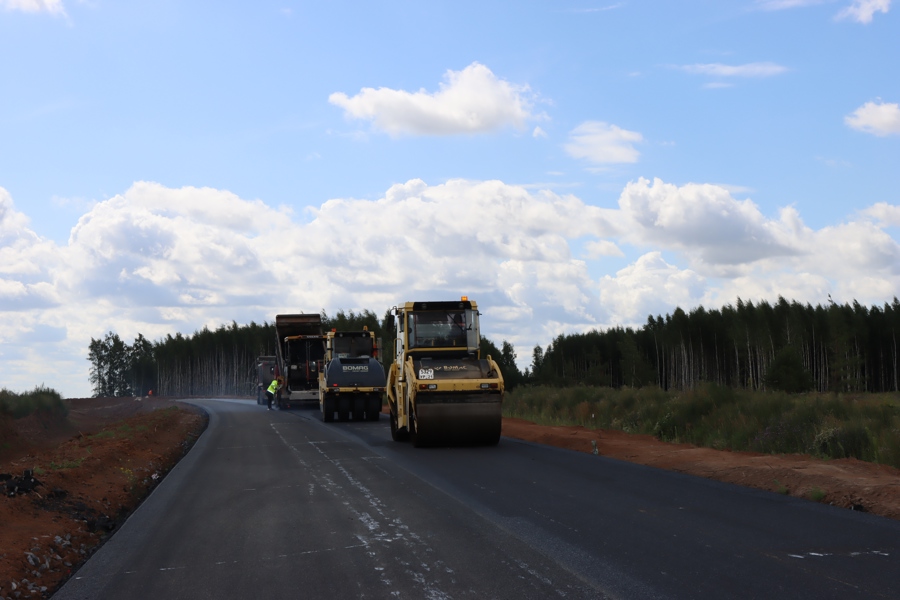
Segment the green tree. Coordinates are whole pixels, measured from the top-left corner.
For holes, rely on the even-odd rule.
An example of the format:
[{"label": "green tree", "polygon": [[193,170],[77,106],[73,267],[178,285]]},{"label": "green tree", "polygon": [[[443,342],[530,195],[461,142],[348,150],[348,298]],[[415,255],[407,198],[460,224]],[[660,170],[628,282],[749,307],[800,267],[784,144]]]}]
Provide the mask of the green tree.
[{"label": "green tree", "polygon": [[807,392],[813,388],[813,379],[809,372],[803,365],[801,358],[796,349],[790,346],[786,346],[777,352],[774,358],[770,363],[765,378],[766,387],[791,393]]},{"label": "green tree", "polygon": [[524,380],[524,376],[518,368],[516,361],[517,355],[512,344],[504,339],[501,346],[500,355],[497,360],[503,374],[506,389],[510,390],[522,384]]}]

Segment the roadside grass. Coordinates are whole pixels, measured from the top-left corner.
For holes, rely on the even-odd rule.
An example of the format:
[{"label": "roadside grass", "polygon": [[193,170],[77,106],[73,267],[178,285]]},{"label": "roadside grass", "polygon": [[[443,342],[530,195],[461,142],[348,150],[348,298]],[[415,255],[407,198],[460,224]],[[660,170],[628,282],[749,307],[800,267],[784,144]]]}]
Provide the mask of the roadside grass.
[{"label": "roadside grass", "polygon": [[810,500],[817,502],[822,502],[827,494],[824,491],[817,487],[813,487],[808,491],[807,496]]},{"label": "roadside grass", "polygon": [[65,418],[68,414],[68,410],[59,393],[52,389],[42,385],[35,387],[31,392],[17,393],[5,388],[0,389],[0,414],[6,414],[11,416],[15,419],[23,418],[38,412],[48,413],[56,417]]},{"label": "roadside grass", "polygon": [[80,467],[86,457],[77,459],[67,460],[60,461],[59,463],[52,461],[49,463],[48,468],[52,470],[61,470],[72,469]]},{"label": "roadside grass", "polygon": [[521,418],[548,425],[579,425],[591,428],[617,429],[630,433],[650,434],[664,441],[689,443],[703,447],[777,454],[800,453],[828,459],[849,458],[900,467],[900,397],[896,394],[789,394],[782,392],[756,392],[734,389],[713,384],[705,384],[693,390],[668,392],[656,387],[618,389],[586,386],[559,388],[539,386],[517,388],[507,394],[504,403],[504,416]]}]

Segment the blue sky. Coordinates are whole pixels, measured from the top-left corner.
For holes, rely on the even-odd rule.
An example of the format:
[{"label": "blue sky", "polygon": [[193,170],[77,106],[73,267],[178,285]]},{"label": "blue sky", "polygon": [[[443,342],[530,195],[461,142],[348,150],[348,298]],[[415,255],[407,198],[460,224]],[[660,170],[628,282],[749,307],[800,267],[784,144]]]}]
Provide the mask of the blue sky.
[{"label": "blue sky", "polygon": [[276,312],[372,308],[379,312],[402,301],[470,295],[482,305],[484,334],[514,342],[524,368],[534,344],[546,345],[557,333],[645,323],[647,315],[779,296],[815,304],[828,299],[880,304],[900,294],[900,25],[892,0],[765,0],[573,2],[279,2],[0,0],[0,386],[22,390],[43,382],[70,396],[89,395],[86,354],[89,339],[113,330],[129,341],[139,332],[150,338],[228,322],[271,321]]}]

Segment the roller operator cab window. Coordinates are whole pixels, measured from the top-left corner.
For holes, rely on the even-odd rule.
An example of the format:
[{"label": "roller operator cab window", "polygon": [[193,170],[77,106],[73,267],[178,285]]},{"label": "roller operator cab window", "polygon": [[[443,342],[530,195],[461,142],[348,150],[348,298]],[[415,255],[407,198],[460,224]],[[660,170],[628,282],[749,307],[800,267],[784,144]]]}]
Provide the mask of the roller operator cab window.
[{"label": "roller operator cab window", "polygon": [[334,337],[332,341],[334,356],[341,358],[369,356],[373,355],[373,342],[371,337],[367,335],[365,336],[354,336]]},{"label": "roller operator cab window", "polygon": [[478,330],[477,313],[469,309],[462,309],[454,311],[421,311],[408,313],[408,332],[409,348],[437,347],[444,348],[450,347],[463,349],[478,350]]}]

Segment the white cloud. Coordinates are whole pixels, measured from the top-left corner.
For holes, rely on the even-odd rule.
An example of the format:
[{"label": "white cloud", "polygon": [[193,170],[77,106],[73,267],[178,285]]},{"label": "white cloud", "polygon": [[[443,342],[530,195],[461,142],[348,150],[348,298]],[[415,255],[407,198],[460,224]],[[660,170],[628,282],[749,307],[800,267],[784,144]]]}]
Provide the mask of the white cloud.
[{"label": "white cloud", "polygon": [[866,24],[871,23],[876,12],[886,13],[890,10],[891,0],[853,0],[852,4],[841,11],[836,15],[836,19],[840,20],[847,19]]},{"label": "white cloud", "polygon": [[877,220],[881,223],[886,226],[900,227],[900,206],[892,205],[882,202],[874,205],[863,211],[864,215],[871,217]]},{"label": "white cloud", "polygon": [[614,10],[622,7],[626,5],[625,1],[617,3],[600,7],[590,8],[586,8],[570,9],[568,12],[579,14],[585,14],[603,12]]},{"label": "white cloud", "polygon": [[607,240],[591,240],[586,245],[587,257],[593,259],[607,256],[620,257],[624,257],[625,255],[619,247],[614,242]]},{"label": "white cloud", "polygon": [[677,306],[685,308],[699,305],[703,299],[705,279],[690,269],[684,270],[667,263],[659,252],[654,251],[641,256],[637,261],[616,273],[615,277],[605,275],[600,281],[600,299],[605,309],[609,310],[612,323],[625,326],[642,324],[650,314],[665,314]]},{"label": "white cloud", "polygon": [[375,128],[393,135],[446,135],[489,132],[507,127],[524,128],[527,122],[544,117],[533,113],[532,95],[527,85],[517,85],[498,78],[488,67],[476,62],[461,71],[447,71],[438,91],[433,93],[422,90],[415,92],[385,88],[363,88],[357,95],[350,97],[340,91],[329,95],[329,102],[343,109],[346,117],[371,121]]},{"label": "white cloud", "polygon": [[879,101],[866,103],[844,118],[845,124],[854,129],[879,136],[900,135],[900,106],[896,103],[884,103]]},{"label": "white cloud", "polygon": [[[892,0],[852,0],[851,4],[839,11],[835,17],[836,21],[848,19],[865,24],[871,23],[876,12],[888,13]],[[763,10],[773,11],[819,5],[833,2],[833,0],[756,0],[756,6]]]},{"label": "white cloud", "polygon": [[687,184],[680,187],[657,180],[651,182],[642,178],[627,185],[619,199],[621,211],[623,237],[638,245],[653,245],[681,251],[700,264],[721,268],[748,263],[767,257],[782,257],[796,254],[789,224],[767,220],[751,200],[737,201],[724,187],[708,184]]},{"label": "white cloud", "polygon": [[[493,181],[452,180],[435,186],[416,179],[392,186],[377,200],[332,199],[301,216],[220,190],[190,187],[175,189],[141,181],[119,195],[91,206],[72,230],[67,244],[58,246],[37,236],[5,190],[0,189],[0,357],[7,375],[3,385],[26,390],[43,381],[69,395],[89,394],[86,354],[89,341],[113,330],[128,341],[141,332],[150,339],[225,323],[271,320],[279,312],[370,308],[378,312],[405,300],[469,295],[480,302],[487,336],[512,341],[527,360],[528,348],[549,342],[556,334],[618,325],[641,326],[649,314],[665,314],[678,307],[721,306],[738,296],[749,299],[786,297],[816,304],[830,293],[837,299],[880,303],[900,293],[900,245],[884,228],[900,224],[900,207],[881,202],[839,224],[813,231],[793,208],[785,208],[774,218],[765,217],[751,200],[736,200],[725,187],[707,184],[677,185],[641,179],[623,188],[617,208],[596,207],[576,197]],[[607,257],[625,258],[626,266],[613,274],[597,271],[610,262]]]},{"label": "white cloud", "polygon": [[756,4],[760,9],[774,11],[809,6],[821,4],[829,0],[756,0]]},{"label": "white cloud", "polygon": [[66,12],[62,0],[0,0],[0,8],[12,11],[18,10],[18,11],[34,13],[45,12],[55,16],[65,16]]},{"label": "white cloud", "polygon": [[[572,257],[568,236],[591,239],[614,231],[603,209],[587,205],[577,198],[490,181],[472,182],[457,180],[433,187],[416,180],[392,186],[380,200],[330,199],[301,220],[286,212],[219,190],[189,187],[176,189],[139,181],[124,193],[94,205],[76,224],[65,247],[56,247],[30,232],[26,216],[16,211],[6,191],[0,194],[0,229],[5,237],[0,264],[0,329],[25,345],[35,327],[66,328],[66,340],[60,343],[71,355],[83,357],[91,337],[98,338],[111,329],[130,340],[139,332],[152,339],[178,331],[189,333],[205,325],[268,320],[279,312],[372,308],[379,311],[408,299],[469,294],[489,308],[507,315],[537,306],[539,314],[566,325],[598,320],[597,295],[583,261]],[[77,389],[87,394],[87,362],[76,362],[72,372],[58,378],[64,390]],[[509,326],[507,338],[522,342],[528,330]],[[523,288],[510,278],[516,273],[533,282]]]},{"label": "white cloud", "polygon": [[633,163],[638,161],[640,153],[633,144],[643,141],[643,137],[639,132],[629,131],[608,123],[595,121],[588,121],[579,125],[569,133],[569,142],[564,145],[566,152],[574,158],[587,160],[592,163],[600,165],[614,163]]},{"label": "white cloud", "polygon": [[737,77],[754,78],[769,77],[781,74],[787,72],[788,68],[778,64],[769,62],[758,62],[739,65],[729,65],[718,63],[683,65],[679,68],[689,73],[694,74],[707,75],[719,77]]}]

